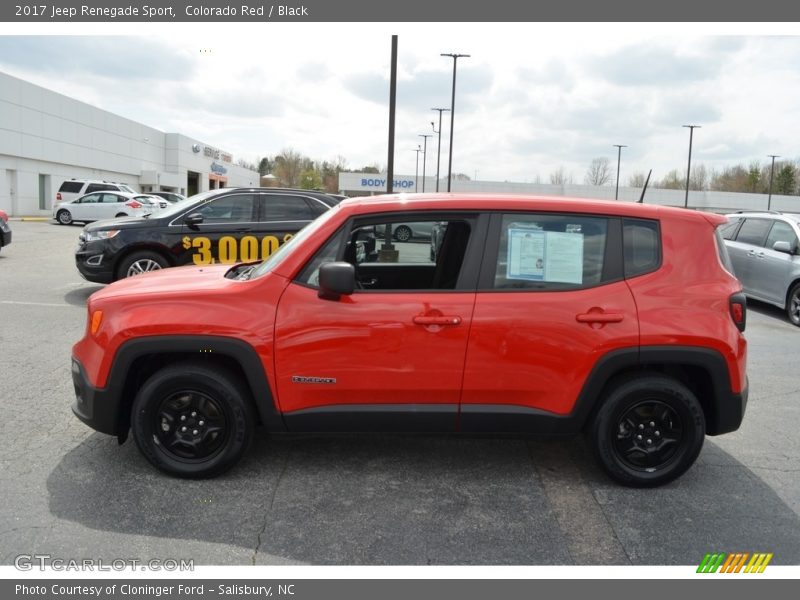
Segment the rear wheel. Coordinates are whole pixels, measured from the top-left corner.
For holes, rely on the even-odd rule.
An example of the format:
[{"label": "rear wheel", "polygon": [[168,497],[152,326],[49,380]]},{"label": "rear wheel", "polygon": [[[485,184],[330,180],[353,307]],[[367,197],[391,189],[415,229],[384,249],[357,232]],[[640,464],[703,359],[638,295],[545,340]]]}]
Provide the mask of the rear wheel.
[{"label": "rear wheel", "polygon": [[152,271],[159,270],[168,266],[166,259],[161,255],[156,252],[150,251],[139,251],[131,254],[122,260],[117,270],[117,279],[121,279]]},{"label": "rear wheel", "polygon": [[664,484],[680,476],[694,463],[703,445],[705,434],[705,421],[702,408],[694,394],[683,384],[669,377],[653,374],[620,381],[607,395],[591,427],[590,436],[592,448],[600,464],[611,477],[620,483],[634,487],[651,487]]},{"label": "rear wheel", "polygon": [[140,451],[157,468],[171,475],[189,478],[201,478],[219,475],[237,463],[252,440],[255,419],[247,391],[233,373],[223,368],[187,362],[181,362],[165,367],[151,376],[138,392],[133,404],[131,421],[134,438]]},{"label": "rear wheel", "polygon": [[70,225],[73,221],[71,214],[68,210],[62,209],[57,212],[56,218],[58,223],[62,225]]},{"label": "rear wheel", "polygon": [[786,309],[789,320],[796,326],[800,326],[800,281],[792,287],[788,295]]}]

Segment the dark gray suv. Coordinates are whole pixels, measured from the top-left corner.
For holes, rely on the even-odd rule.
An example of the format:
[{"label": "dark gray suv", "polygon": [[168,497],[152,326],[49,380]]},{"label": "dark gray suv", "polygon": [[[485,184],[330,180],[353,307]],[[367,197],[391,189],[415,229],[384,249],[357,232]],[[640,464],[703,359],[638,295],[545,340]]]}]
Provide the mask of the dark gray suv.
[{"label": "dark gray suv", "polygon": [[721,229],[737,278],[741,281],[744,293],[749,297],[775,305],[785,310],[791,322],[800,327],[800,249],[797,242],[800,237],[800,215],[769,212],[743,212],[726,215],[731,222]]}]

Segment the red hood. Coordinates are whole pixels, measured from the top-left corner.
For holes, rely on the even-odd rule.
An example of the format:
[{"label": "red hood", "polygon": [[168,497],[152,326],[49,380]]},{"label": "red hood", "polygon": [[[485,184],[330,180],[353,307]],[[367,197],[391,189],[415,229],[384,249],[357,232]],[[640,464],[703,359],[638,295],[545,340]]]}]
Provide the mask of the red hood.
[{"label": "red hood", "polygon": [[184,296],[198,292],[221,291],[241,283],[225,278],[224,274],[230,269],[232,265],[215,265],[202,267],[190,266],[165,269],[123,279],[113,283],[92,295],[92,300],[99,300],[116,297],[148,294],[152,295],[169,294],[179,294]]}]

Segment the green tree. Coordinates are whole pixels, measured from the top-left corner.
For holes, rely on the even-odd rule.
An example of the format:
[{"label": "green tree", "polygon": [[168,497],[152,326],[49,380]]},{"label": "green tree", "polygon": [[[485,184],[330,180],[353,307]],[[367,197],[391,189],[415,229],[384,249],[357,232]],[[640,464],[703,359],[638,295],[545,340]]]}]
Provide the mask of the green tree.
[{"label": "green tree", "polygon": [[783,195],[794,195],[796,186],[796,171],[794,165],[787,163],[782,166],[775,176],[775,193]]},{"label": "green tree", "polygon": [[268,157],[264,157],[259,160],[258,167],[258,171],[261,176],[267,175],[271,171],[272,167],[272,163],[270,161]]},{"label": "green tree", "polygon": [[747,175],[747,181],[748,191],[752,192],[756,192],[761,181],[761,169],[759,161],[755,161],[750,164]]},{"label": "green tree", "polygon": [[299,184],[302,189],[315,190],[322,189],[322,178],[317,170],[313,169],[304,169],[299,176]]}]

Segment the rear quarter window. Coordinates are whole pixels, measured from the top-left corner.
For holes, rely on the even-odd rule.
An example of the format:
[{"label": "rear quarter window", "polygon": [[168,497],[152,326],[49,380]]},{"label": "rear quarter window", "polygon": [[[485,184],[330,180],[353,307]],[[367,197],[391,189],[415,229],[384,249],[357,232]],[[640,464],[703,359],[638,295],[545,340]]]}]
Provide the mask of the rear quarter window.
[{"label": "rear quarter window", "polygon": [[632,277],[657,270],[661,263],[661,247],[660,234],[658,222],[641,219],[623,219],[623,234],[624,270],[626,278]]},{"label": "rear quarter window", "polygon": [[83,183],[75,181],[65,181],[59,189],[59,192],[72,193],[78,193],[82,189]]}]

